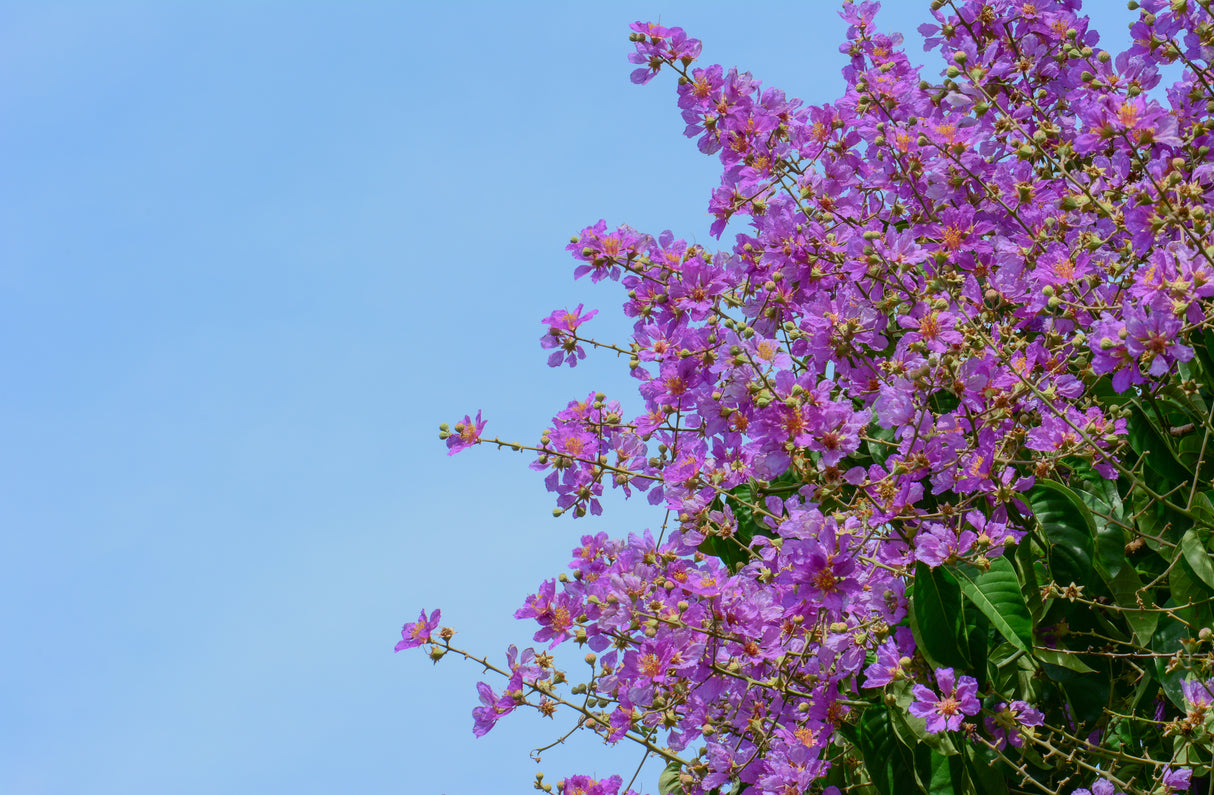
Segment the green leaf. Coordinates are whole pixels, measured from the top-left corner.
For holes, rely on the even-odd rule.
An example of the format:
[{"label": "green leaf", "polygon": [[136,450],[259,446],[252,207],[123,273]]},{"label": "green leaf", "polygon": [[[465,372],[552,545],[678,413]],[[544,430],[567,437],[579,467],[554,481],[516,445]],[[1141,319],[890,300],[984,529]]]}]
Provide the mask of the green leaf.
[{"label": "green leaf", "polygon": [[1214,527],[1214,506],[1209,495],[1213,492],[1195,492],[1192,504],[1192,511],[1198,519],[1198,524],[1209,527]]},{"label": "green leaf", "polygon": [[739,532],[746,535],[746,541],[753,537],[755,528],[752,506],[756,499],[754,490],[747,484],[742,484],[730,490],[727,494],[726,501],[733,513],[739,528]]},{"label": "green leaf", "polygon": [[1010,560],[1004,557],[992,559],[990,569],[984,573],[969,564],[961,564],[951,569],[965,597],[985,615],[995,629],[1007,640],[1018,648],[1029,651],[1033,646],[1032,619],[1021,591],[1020,582]]},{"label": "green leaf", "polygon": [[1031,538],[1024,538],[1016,547],[1014,561],[1019,581],[1021,585],[1021,594],[1030,610],[1034,623],[1041,619],[1045,611],[1045,607],[1035,569],[1035,555],[1033,551],[1033,542]]},{"label": "green leaf", "polygon": [[883,465],[890,455],[896,449],[896,432],[894,428],[883,429],[875,420],[870,423],[866,433],[867,437],[865,447],[874,461]]},{"label": "green leaf", "polygon": [[1178,451],[1178,457],[1183,465],[1187,468],[1198,473],[1202,479],[1208,481],[1214,472],[1214,439],[1207,439],[1202,427],[1198,425],[1195,431],[1188,435],[1181,437],[1177,445]]},{"label": "green leaf", "polygon": [[930,795],[963,795],[967,790],[968,779],[964,762],[960,755],[942,756],[923,747],[915,752],[916,772],[923,789]]},{"label": "green leaf", "polygon": [[1172,603],[1177,605],[1178,616],[1190,626],[1199,627],[1214,626],[1214,607],[1209,600],[1214,591],[1209,588],[1196,577],[1187,561],[1182,557],[1168,572],[1168,581]]},{"label": "green leaf", "polygon": [[1095,674],[1082,676],[1060,682],[1062,688],[1067,697],[1073,714],[1080,723],[1093,724],[1101,718],[1110,693],[1110,680],[1104,671],[1097,670]]},{"label": "green leaf", "polygon": [[865,768],[877,790],[883,795],[918,795],[919,790],[915,782],[914,759],[911,751],[897,739],[890,722],[889,710],[883,706],[874,705],[866,708],[860,718],[857,728],[857,744],[864,758]]},{"label": "green leaf", "polygon": [[1211,557],[1198,537],[1194,529],[1190,528],[1180,537],[1179,550],[1190,567],[1194,575],[1207,585],[1214,589],[1214,567],[1211,563]]},{"label": "green leaf", "polygon": [[733,539],[716,536],[709,536],[701,543],[697,549],[704,554],[716,557],[722,562],[731,573],[735,573],[740,567],[746,563],[749,557],[743,549]]},{"label": "green leaf", "polygon": [[976,679],[980,689],[985,689],[987,680],[987,663],[990,641],[992,637],[991,624],[987,617],[972,605],[963,603],[963,620],[967,642],[968,655],[970,662],[970,671]]},{"label": "green leaf", "polygon": [[1214,349],[1214,331],[1207,328],[1199,339],[1195,336],[1190,340],[1196,353],[1196,359],[1201,365],[1201,379],[1207,391],[1214,393],[1214,360],[1210,355],[1210,351]]},{"label": "green leaf", "polygon": [[1007,792],[1007,783],[1002,764],[998,759],[993,750],[973,743],[966,743],[965,748],[964,760],[975,790],[983,795],[1002,795]]},{"label": "green leaf", "polygon": [[1074,489],[1091,511],[1096,529],[1095,542],[1095,554],[1097,567],[1105,581],[1118,575],[1122,567],[1128,563],[1125,553],[1125,527],[1129,525],[1119,491],[1119,481],[1108,480],[1093,472]]},{"label": "green leaf", "polygon": [[1157,679],[1168,698],[1181,710],[1185,709],[1180,684],[1186,672],[1184,668],[1178,667],[1168,672],[1170,658],[1162,655],[1175,654],[1180,648],[1179,640],[1189,634],[1189,630],[1179,621],[1166,615],[1161,621],[1161,625],[1152,639],[1151,650],[1159,655],[1154,658]]},{"label": "green leaf", "polygon": [[935,666],[969,669],[968,648],[962,617],[960,588],[950,574],[942,568],[933,569],[918,561],[915,569],[914,584],[910,600],[910,607],[913,618],[912,627],[917,645]]},{"label": "green leaf", "polygon": [[[1150,609],[1156,607],[1149,592],[1143,593],[1143,582],[1132,566],[1126,566],[1108,583],[1116,604],[1123,609],[1122,613],[1133,632],[1138,645],[1144,647],[1148,645],[1156,629],[1160,614]],[[1141,597],[1142,605],[1138,604]]]},{"label": "green leaf", "polygon": [[1126,424],[1131,449],[1145,460],[1147,467],[1168,483],[1175,484],[1187,482],[1191,476],[1190,472],[1178,461],[1170,443],[1157,426],[1157,418],[1149,414],[1138,401],[1131,401],[1131,412]]},{"label": "green leaf", "polygon": [[658,790],[661,795],[681,795],[683,792],[679,779],[682,767],[680,763],[676,762],[670,762],[659,776],[658,783]]},{"label": "green leaf", "polygon": [[[1035,649],[1032,655],[1042,662],[1054,667],[1080,674],[1092,673],[1096,670],[1084,663],[1079,655],[1062,651],[1047,649]],[[1062,676],[1051,676],[1052,679],[1058,680]],[[1073,677],[1067,675],[1068,679]]]},{"label": "green leaf", "polygon": [[1055,582],[1061,585],[1088,583],[1093,569],[1092,554],[1096,528],[1091,512],[1074,491],[1059,483],[1040,479],[1029,492],[1029,502],[1049,544],[1047,555],[1050,572]]},{"label": "green leaf", "polygon": [[1177,512],[1162,501],[1150,496],[1144,489],[1134,488],[1128,493],[1136,524],[1144,534],[1144,540],[1147,546],[1154,551],[1159,552],[1166,548],[1150,536],[1160,537],[1171,543],[1176,543],[1186,530],[1193,526],[1192,519]]}]

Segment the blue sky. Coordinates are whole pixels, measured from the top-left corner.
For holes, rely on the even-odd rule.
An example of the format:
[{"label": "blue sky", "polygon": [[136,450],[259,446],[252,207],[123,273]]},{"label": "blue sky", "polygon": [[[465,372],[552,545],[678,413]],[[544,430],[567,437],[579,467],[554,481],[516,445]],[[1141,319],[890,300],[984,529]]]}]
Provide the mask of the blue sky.
[{"label": "blue sky", "polygon": [[[629,84],[627,23],[644,18],[682,26],[705,42],[704,61],[744,66],[765,82],[816,104],[839,94],[843,27],[830,2],[750,4],[660,1],[601,3],[0,3],[0,333],[6,386],[0,389],[0,791],[7,793],[526,793],[537,769],[551,782],[575,772],[630,775],[639,755],[582,741],[547,753],[537,768],[526,752],[559,736],[569,723],[514,715],[481,741],[471,736],[477,667],[392,651],[401,623],[437,606],[466,647],[495,656],[530,634],[510,616],[537,584],[562,570],[581,532],[629,533],[661,521],[645,506],[611,501],[603,519],[555,520],[541,480],[519,455],[478,449],[448,459],[436,426],[483,408],[490,433],[530,443],[565,402],[599,389],[634,406],[625,362],[597,356],[572,371],[546,368],[540,317],[579,302],[604,310],[586,329],[616,341],[627,339],[616,285],[572,282],[567,238],[600,218],[708,242],[706,207],[714,166],[683,136],[670,78],[640,88]],[[895,2],[881,18],[916,41],[927,3]],[[1128,15],[1121,3],[1100,3],[1100,26],[1120,42]]]}]

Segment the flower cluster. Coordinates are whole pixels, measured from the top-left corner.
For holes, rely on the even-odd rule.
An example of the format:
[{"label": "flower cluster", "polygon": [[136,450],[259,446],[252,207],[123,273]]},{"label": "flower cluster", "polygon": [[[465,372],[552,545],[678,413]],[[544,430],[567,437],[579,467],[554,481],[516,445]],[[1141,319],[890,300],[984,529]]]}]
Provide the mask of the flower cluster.
[{"label": "flower cluster", "polygon": [[[1118,720],[1065,690],[1066,679],[1095,669],[1057,641],[1071,631],[1057,603],[1086,598],[1080,583],[1095,558],[1110,590],[1096,608],[1121,599],[1113,645],[1155,632],[1137,573],[1126,557],[1147,544],[1155,554],[1180,542],[1125,536],[1137,526],[1117,484],[1143,479],[1133,466],[1167,469],[1130,430],[1137,399],[1167,382],[1196,405],[1195,365],[1214,295],[1214,232],[1205,209],[1214,199],[1214,19],[1205,2],[1143,1],[1131,48],[1117,55],[1100,49],[1077,0],[937,0],[923,32],[945,63],[938,81],[924,80],[900,48],[901,37],[878,32],[875,2],[844,2],[846,91],[837,102],[809,107],[744,72],[694,64],[701,45],[679,28],[634,24],[633,82],[646,83],[665,68],[678,73],[677,106],[700,150],[719,159],[723,174],[708,203],[715,238],[734,228],[734,240],[719,250],[600,221],[571,239],[576,276],[619,282],[634,335],[615,352],[627,355],[645,411],[632,418],[600,392],[569,403],[531,449],[562,514],[600,514],[604,487],[643,492],[670,517],[658,533],[584,536],[567,573],[542,585],[515,615],[538,624],[534,639],[552,648],[570,640],[591,650],[581,721],[610,742],[630,738],[677,766],[687,795],[745,783],[757,793],[801,792],[848,783],[837,749],[876,747],[874,737],[913,733],[943,756],[965,752],[967,777],[996,758],[1022,770],[1040,732],[1055,738],[1119,736]],[[560,679],[526,654],[511,662],[502,696],[482,683],[476,733]],[[578,328],[595,314],[579,307],[544,318],[549,365],[575,364],[586,355]],[[1056,499],[1105,533],[1082,543],[1062,534]],[[443,432],[452,452],[482,442],[480,414]],[[561,792],[616,793],[621,781],[569,778]],[[1183,684],[1190,712],[1208,708],[1209,684]],[[422,615],[397,649],[428,642],[434,625]],[[1169,791],[1187,788],[1190,770],[1168,767],[1158,774]],[[1176,61],[1186,68],[1174,85],[1161,87],[1160,67]],[[1034,681],[1055,680],[1066,697],[1046,696]],[[1121,778],[1092,783],[1091,793],[1113,793]],[[1199,522],[1193,487],[1181,517]],[[1156,692],[1180,687],[1161,668]],[[1076,632],[1110,631],[1089,621]]]}]

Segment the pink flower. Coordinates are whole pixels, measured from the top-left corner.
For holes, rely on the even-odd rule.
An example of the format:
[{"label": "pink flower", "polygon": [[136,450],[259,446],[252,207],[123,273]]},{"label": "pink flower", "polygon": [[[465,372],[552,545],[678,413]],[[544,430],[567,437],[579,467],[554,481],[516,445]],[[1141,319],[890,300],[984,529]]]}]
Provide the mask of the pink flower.
[{"label": "pink flower", "polygon": [[431,634],[438,625],[441,617],[441,610],[435,609],[427,620],[424,608],[417,621],[404,624],[402,631],[402,640],[396,644],[394,651],[398,652],[405,649],[417,647],[423,644],[431,642]]},{"label": "pink flower", "polygon": [[478,443],[486,422],[482,420],[479,410],[475,422],[466,414],[462,422],[458,422],[454,427],[454,432],[447,436],[446,441],[449,450],[448,455],[452,455]]},{"label": "pink flower", "polygon": [[924,685],[915,685],[912,691],[917,700],[909,706],[910,715],[926,719],[926,728],[928,732],[937,733],[947,730],[954,731],[960,729],[963,717],[977,714],[980,710],[980,705],[976,697],[977,689],[977,682],[973,677],[963,676],[957,681],[952,668],[941,668],[936,671],[936,679],[940,690],[946,695],[938,696]]},{"label": "pink flower", "polygon": [[557,349],[549,356],[548,365],[552,367],[565,363],[572,367],[581,359],[585,358],[586,354],[579,342],[577,329],[597,314],[597,309],[582,315],[583,304],[579,304],[575,310],[555,310],[541,321],[549,327],[547,333],[541,337],[541,348],[546,349]]}]

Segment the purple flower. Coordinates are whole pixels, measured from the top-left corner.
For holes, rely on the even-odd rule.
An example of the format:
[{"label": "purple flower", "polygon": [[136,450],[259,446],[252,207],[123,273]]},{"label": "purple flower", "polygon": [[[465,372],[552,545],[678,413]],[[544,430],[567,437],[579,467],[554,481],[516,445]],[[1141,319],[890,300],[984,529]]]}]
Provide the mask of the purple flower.
[{"label": "purple flower", "polygon": [[1162,775],[1162,782],[1169,792],[1186,791],[1189,789],[1192,770],[1187,768],[1178,770],[1174,770],[1170,765],[1163,768]]},{"label": "purple flower", "polygon": [[483,682],[478,682],[477,688],[481,706],[473,709],[474,725],[473,732],[476,737],[482,737],[493,728],[500,717],[513,710],[514,706],[513,700],[504,695],[500,697],[493,692],[489,685]]},{"label": "purple flower", "polygon": [[1091,789],[1083,788],[1079,788],[1073,791],[1070,795],[1126,795],[1124,793],[1117,791],[1114,785],[1106,779],[1102,778],[1094,782]]},{"label": "purple flower", "polygon": [[1126,347],[1130,354],[1138,358],[1140,369],[1152,376],[1160,376],[1165,374],[1173,361],[1187,362],[1194,357],[1194,350],[1180,342],[1179,333],[1183,325],[1180,320],[1170,313],[1153,311],[1148,314],[1142,309],[1136,309],[1127,315],[1126,328],[1127,332]]},{"label": "purple flower", "polygon": [[620,261],[628,259],[634,254],[636,248],[643,246],[646,239],[627,226],[622,226],[608,233],[605,220],[601,220],[592,226],[582,230],[579,236],[565,248],[583,263],[578,265],[574,272],[575,280],[589,273],[593,282],[597,282],[605,278],[618,279],[620,274]]},{"label": "purple flower", "polygon": [[404,624],[402,631],[402,640],[396,644],[394,651],[398,652],[405,649],[417,647],[423,644],[431,642],[431,634],[438,625],[441,615],[441,610],[435,609],[427,620],[424,608],[417,621]]},{"label": "purple flower", "polygon": [[481,418],[481,414],[479,410],[475,422],[467,414],[462,421],[455,424],[454,432],[447,436],[446,441],[449,450],[448,455],[452,455],[478,443],[481,434],[486,424]]},{"label": "purple flower", "polygon": [[958,535],[954,530],[935,522],[928,522],[914,539],[916,559],[932,567],[940,566],[947,560],[953,559],[969,551],[977,537],[973,531],[965,530]]},{"label": "purple flower", "polygon": [[555,590],[556,580],[548,580],[542,584],[537,593],[527,597],[525,605],[513,614],[516,619],[534,618],[542,628],[534,634],[534,639],[540,642],[551,641],[549,649],[554,647],[567,637],[582,609],[578,600],[565,591],[557,595]]},{"label": "purple flower", "polygon": [[867,667],[864,672],[865,678],[864,687],[869,688],[881,687],[893,681],[904,678],[907,674],[906,665],[910,662],[902,654],[892,641],[887,640],[877,650],[877,658],[875,662]]},{"label": "purple flower", "polygon": [[541,348],[546,349],[557,349],[549,356],[548,365],[552,367],[565,363],[572,367],[581,359],[585,358],[586,354],[579,342],[577,329],[597,314],[597,309],[582,315],[583,304],[579,304],[575,310],[556,310],[541,321],[549,326],[548,332],[541,337]]},{"label": "purple flower", "polygon": [[898,316],[898,324],[904,328],[913,329],[904,335],[900,344],[904,346],[920,341],[926,344],[928,350],[939,353],[946,351],[950,345],[958,345],[963,341],[963,337],[954,327],[958,318],[956,314],[931,308],[921,302],[910,315]]},{"label": "purple flower", "polygon": [[1000,703],[996,708],[994,718],[986,718],[985,725],[996,741],[996,747],[1001,749],[1009,744],[1014,747],[1022,747],[1025,736],[1032,736],[1027,727],[1043,726],[1044,718],[1042,713],[1023,701],[1016,700],[1010,704]]},{"label": "purple flower", "polygon": [[1181,684],[1183,698],[1191,707],[1202,708],[1209,708],[1214,702],[1214,678],[1203,681],[1195,679],[1186,679]]},{"label": "purple flower", "polygon": [[617,795],[623,779],[619,776],[598,780],[584,775],[575,775],[562,780],[558,784],[559,795]]},{"label": "purple flower", "polygon": [[937,733],[947,730],[954,731],[960,729],[963,716],[977,714],[980,710],[980,705],[976,697],[977,689],[977,682],[973,677],[961,676],[957,681],[953,668],[941,668],[936,671],[936,679],[939,689],[946,694],[940,697],[924,685],[915,685],[912,692],[917,700],[909,706],[909,714],[926,720],[926,728],[928,732]]}]

